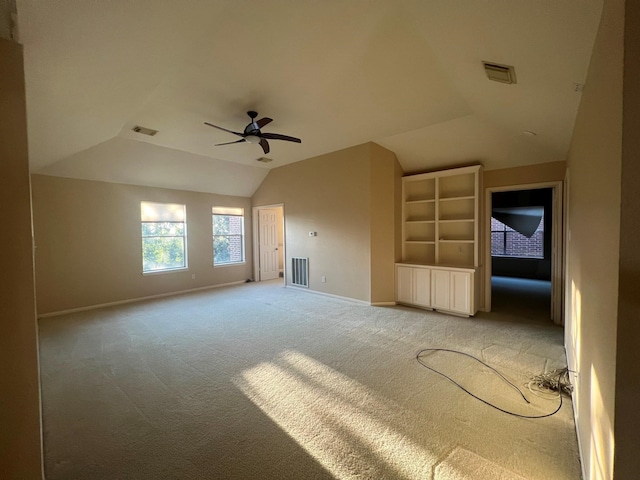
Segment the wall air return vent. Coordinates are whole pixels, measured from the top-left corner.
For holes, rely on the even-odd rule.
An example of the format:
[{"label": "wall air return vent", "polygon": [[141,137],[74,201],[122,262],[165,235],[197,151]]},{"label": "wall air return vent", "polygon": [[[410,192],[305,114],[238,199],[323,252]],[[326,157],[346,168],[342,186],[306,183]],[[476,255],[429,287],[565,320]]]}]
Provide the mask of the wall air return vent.
[{"label": "wall air return vent", "polygon": [[491,62],[482,61],[488,79],[502,83],[511,84],[515,84],[516,80],[515,71],[513,66],[504,65]]},{"label": "wall air return vent", "polygon": [[158,132],[159,131],[140,126],[137,125],[132,128],[132,131],[146,135],[151,136],[155,136]]},{"label": "wall air return vent", "polygon": [[292,257],[291,285],[308,288],[309,284],[308,258],[300,257]]}]

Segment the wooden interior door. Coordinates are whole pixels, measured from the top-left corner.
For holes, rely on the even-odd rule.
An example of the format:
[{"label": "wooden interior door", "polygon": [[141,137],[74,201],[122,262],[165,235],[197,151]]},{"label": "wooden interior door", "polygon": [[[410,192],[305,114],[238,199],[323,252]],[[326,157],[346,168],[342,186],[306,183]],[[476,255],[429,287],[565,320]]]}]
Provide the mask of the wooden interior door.
[{"label": "wooden interior door", "polygon": [[259,245],[260,267],[260,281],[278,278],[279,274],[278,253],[278,221],[279,209],[259,209]]}]

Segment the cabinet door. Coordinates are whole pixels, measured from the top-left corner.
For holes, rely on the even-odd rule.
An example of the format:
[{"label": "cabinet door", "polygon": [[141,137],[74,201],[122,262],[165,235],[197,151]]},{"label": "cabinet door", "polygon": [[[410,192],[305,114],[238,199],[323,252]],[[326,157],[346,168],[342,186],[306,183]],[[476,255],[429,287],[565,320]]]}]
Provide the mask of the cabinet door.
[{"label": "cabinet door", "polygon": [[397,266],[397,283],[396,298],[398,302],[405,303],[413,303],[413,268],[409,267]]},{"label": "cabinet door", "polygon": [[472,283],[471,280],[472,274],[465,272],[450,272],[450,310],[461,313],[472,315],[471,308],[471,287]]},{"label": "cabinet door", "polygon": [[431,270],[426,268],[414,268],[413,284],[414,286],[413,290],[414,296],[413,303],[420,306],[427,307],[431,307]]},{"label": "cabinet door", "polygon": [[433,308],[448,310],[450,309],[450,272],[443,270],[431,270],[431,301]]}]

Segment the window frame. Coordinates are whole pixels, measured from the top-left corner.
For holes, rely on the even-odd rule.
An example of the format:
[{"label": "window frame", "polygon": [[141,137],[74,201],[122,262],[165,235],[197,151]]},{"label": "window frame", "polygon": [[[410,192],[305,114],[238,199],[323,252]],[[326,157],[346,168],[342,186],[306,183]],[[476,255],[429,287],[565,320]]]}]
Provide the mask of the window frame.
[{"label": "window frame", "polygon": [[[213,206],[212,211],[212,264],[214,268],[221,268],[246,264],[246,243],[245,220],[245,209],[242,207],[233,207]],[[216,237],[236,238],[240,237],[241,255],[241,260],[225,262],[216,262],[216,250],[215,245],[216,241]],[[239,217],[241,221],[240,222],[241,234],[223,234],[215,232],[215,217]]]},{"label": "window frame", "polygon": [[[141,215],[140,222],[141,244],[142,250],[141,254],[142,264],[142,275],[154,275],[188,270],[188,246],[187,227],[186,204],[158,202],[141,201]],[[183,256],[183,265],[175,267],[170,267],[151,269],[145,270],[145,239],[150,238],[182,238]],[[154,205],[159,205],[167,207],[173,207],[177,206],[182,208],[182,220],[156,219],[158,220],[145,220],[145,205],[151,206]],[[183,235],[144,235],[144,224],[179,224],[183,225]]]}]

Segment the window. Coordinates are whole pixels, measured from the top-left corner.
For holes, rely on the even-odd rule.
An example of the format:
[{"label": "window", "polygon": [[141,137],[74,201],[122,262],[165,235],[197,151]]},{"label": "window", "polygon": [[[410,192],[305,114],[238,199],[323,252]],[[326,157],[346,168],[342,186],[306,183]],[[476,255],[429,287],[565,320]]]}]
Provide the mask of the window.
[{"label": "window", "polygon": [[529,238],[513,228],[493,217],[491,219],[491,252],[492,256],[500,256],[544,259],[544,217],[542,213],[539,222],[539,223]]},{"label": "window", "polygon": [[244,208],[220,207],[212,207],[212,214],[213,236],[213,250],[214,254],[213,265],[225,265],[237,263],[243,263],[245,259],[244,244]]},{"label": "window", "polygon": [[143,272],[154,272],[187,268],[186,233],[186,205],[145,202],[141,202],[141,219]]}]

